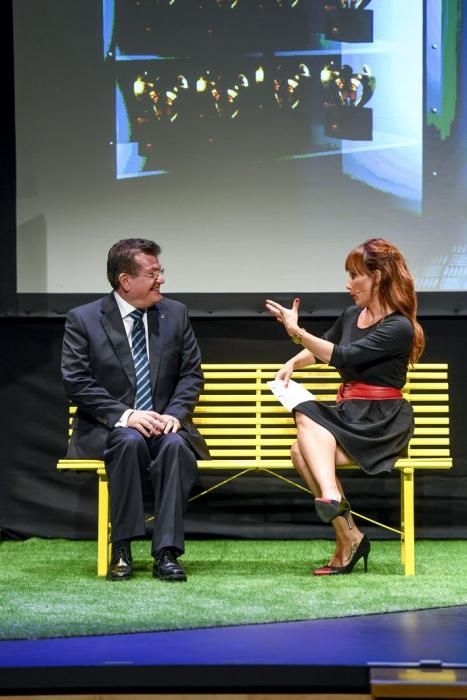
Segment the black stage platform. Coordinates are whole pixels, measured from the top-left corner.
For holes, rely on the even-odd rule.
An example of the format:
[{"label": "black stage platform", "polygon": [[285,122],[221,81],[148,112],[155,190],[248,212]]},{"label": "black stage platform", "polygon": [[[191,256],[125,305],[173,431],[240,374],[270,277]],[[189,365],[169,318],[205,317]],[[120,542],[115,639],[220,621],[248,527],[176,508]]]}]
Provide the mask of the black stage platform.
[{"label": "black stage platform", "polygon": [[114,692],[284,692],[369,693],[370,675],[377,668],[405,667],[427,669],[432,677],[446,669],[456,669],[459,675],[465,674],[467,667],[467,606],[440,609],[299,622],[124,635],[0,642],[0,694]]}]

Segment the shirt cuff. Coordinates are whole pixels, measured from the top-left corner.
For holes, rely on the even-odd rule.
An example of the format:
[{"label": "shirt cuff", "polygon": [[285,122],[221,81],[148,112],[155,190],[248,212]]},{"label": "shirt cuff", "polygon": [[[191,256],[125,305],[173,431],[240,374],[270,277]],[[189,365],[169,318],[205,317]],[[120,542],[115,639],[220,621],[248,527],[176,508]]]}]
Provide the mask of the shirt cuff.
[{"label": "shirt cuff", "polygon": [[134,409],[127,409],[113,427],[128,427],[128,419],[130,415],[134,412]]}]

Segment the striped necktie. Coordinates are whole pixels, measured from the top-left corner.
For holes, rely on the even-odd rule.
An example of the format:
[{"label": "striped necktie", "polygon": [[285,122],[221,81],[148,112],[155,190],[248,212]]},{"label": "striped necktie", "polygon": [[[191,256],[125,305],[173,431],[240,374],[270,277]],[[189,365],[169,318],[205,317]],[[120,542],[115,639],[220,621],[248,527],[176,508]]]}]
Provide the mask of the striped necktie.
[{"label": "striped necktie", "polygon": [[136,393],[135,408],[138,410],[151,410],[153,409],[150,379],[150,367],[147,353],[145,329],[143,322],[144,311],[136,309],[129,314],[133,320],[133,327],[131,335],[132,347],[132,352],[136,375]]}]

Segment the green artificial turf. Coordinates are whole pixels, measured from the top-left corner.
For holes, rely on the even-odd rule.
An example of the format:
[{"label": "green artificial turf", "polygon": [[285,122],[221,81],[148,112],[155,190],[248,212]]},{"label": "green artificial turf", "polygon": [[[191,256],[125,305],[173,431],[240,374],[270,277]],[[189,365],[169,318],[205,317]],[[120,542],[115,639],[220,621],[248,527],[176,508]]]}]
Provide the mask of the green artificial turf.
[{"label": "green artificial turf", "polygon": [[25,541],[6,541],[1,544],[2,564],[0,571],[0,639],[14,639],[136,632],[326,618],[467,604],[467,547],[465,541],[421,541],[416,544],[417,572],[416,577],[405,577],[399,561],[399,543],[395,541],[373,541],[368,573],[364,575],[362,560],[351,575],[320,578],[310,575],[311,567],[326,563],[334,545],[327,541],[274,541],[226,540],[188,541],[185,554],[181,560],[188,574],[187,583],[162,582],[151,577],[150,541],[132,543],[136,569],[134,578],[128,581],[110,582],[96,576],[96,542],[30,539]]}]

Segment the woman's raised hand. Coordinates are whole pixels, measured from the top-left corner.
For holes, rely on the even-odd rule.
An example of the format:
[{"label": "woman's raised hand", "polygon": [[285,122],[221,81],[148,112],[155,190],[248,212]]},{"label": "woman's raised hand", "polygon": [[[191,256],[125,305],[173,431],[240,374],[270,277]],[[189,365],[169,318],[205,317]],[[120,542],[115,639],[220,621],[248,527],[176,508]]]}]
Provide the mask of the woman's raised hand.
[{"label": "woman's raised hand", "polygon": [[275,317],[277,321],[283,324],[288,334],[293,335],[298,331],[298,318],[300,299],[296,298],[293,302],[292,307],[289,309],[272,300],[267,299],[265,303],[267,311]]}]

